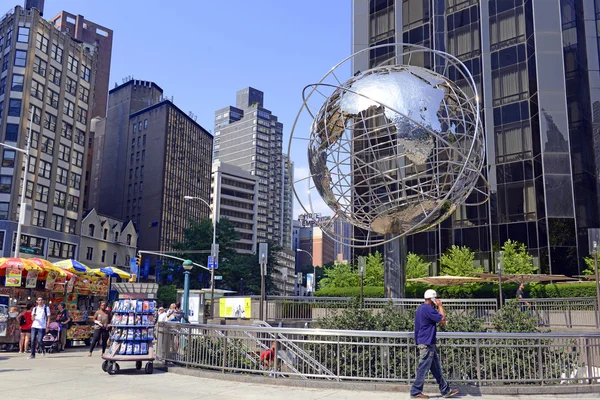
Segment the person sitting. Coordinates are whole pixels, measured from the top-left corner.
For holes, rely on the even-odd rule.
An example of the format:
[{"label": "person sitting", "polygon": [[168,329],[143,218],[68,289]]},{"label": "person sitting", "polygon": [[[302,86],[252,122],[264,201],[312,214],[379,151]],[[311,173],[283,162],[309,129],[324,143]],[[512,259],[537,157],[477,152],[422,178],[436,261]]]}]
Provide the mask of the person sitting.
[{"label": "person sitting", "polygon": [[264,351],[260,354],[260,360],[262,364],[266,369],[270,368],[272,363],[274,362],[276,353],[276,342],[272,342],[270,348]]}]

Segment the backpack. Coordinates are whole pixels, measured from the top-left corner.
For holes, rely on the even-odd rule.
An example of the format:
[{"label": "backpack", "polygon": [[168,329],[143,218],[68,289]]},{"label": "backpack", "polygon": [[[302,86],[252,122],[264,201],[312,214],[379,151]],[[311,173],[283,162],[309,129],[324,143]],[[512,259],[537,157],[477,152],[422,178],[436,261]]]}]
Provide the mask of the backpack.
[{"label": "backpack", "polygon": [[22,326],[26,324],[26,318],[23,316],[25,315],[21,315],[19,319],[19,325]]}]

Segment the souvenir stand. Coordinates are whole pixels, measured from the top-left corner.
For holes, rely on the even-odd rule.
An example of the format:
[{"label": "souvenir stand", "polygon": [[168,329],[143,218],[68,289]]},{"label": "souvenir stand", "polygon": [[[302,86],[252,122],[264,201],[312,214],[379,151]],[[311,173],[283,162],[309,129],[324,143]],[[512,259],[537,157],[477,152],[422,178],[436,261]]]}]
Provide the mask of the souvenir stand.
[{"label": "souvenir stand", "polygon": [[118,283],[114,285],[119,294],[119,299],[113,303],[110,336],[112,343],[108,352],[103,355],[102,369],[110,375],[116,374],[120,369],[118,362],[134,362],[137,370],[141,369],[144,362],[146,363],[144,369],[147,374],[153,374],[153,363],[155,358],[153,346],[153,341],[155,337],[155,312],[157,307],[155,297],[159,285],[153,284],[138,284]]}]

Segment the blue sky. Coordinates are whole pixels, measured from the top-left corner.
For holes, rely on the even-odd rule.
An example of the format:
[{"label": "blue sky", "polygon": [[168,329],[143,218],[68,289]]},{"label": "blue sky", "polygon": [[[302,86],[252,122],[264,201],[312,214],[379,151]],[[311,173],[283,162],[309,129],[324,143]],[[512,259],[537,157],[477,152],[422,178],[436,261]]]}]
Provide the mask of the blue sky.
[{"label": "blue sky", "polygon": [[[351,0],[307,0],[297,1],[255,0],[208,1],[204,0],[174,1],[152,0],[46,0],[44,17],[51,18],[62,10],[81,15],[114,31],[110,89],[126,76],[153,81],[163,88],[166,96],[173,96],[176,104],[186,112],[191,111],[198,116],[197,121],[207,130],[213,131],[214,110],[235,103],[235,92],[249,85],[265,92],[265,107],[272,111],[284,125],[284,152],[287,152],[287,143],[294,119],[302,103],[301,91],[306,85],[317,82],[336,64],[351,54]],[[306,149],[295,149],[292,158],[296,166],[296,178],[307,174]],[[327,213],[325,205],[313,199],[315,210]],[[299,128],[308,131],[310,121],[304,120]],[[295,217],[301,208],[295,200]]]}]

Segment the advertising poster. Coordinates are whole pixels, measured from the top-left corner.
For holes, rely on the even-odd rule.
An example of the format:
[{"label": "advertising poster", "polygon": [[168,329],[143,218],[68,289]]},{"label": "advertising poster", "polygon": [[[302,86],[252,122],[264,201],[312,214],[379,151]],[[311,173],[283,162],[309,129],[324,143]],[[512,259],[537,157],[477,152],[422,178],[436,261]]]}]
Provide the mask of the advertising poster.
[{"label": "advertising poster", "polygon": [[37,284],[37,279],[40,271],[36,271],[30,270],[27,274],[25,287],[28,288],[35,288]]},{"label": "advertising poster", "polygon": [[69,281],[67,285],[67,293],[71,293],[73,292],[74,284],[75,286],[76,277],[72,277]]},{"label": "advertising poster", "polygon": [[3,337],[7,335],[8,324],[9,312],[9,296],[0,295],[0,337]]},{"label": "advertising poster", "polygon": [[18,268],[8,268],[6,271],[6,277],[5,286],[10,287],[20,287],[21,285],[21,270]]},{"label": "advertising poster", "polygon": [[310,274],[306,274],[306,287],[307,291],[313,293],[314,291],[314,274],[308,273]]},{"label": "advertising poster", "polygon": [[47,275],[45,286],[45,289],[48,290],[52,290],[54,289],[54,285],[58,274],[57,273],[56,271],[49,271]]},{"label": "advertising poster", "polygon": [[195,294],[193,293],[189,295],[189,305],[188,310],[189,308],[188,314],[190,324],[191,323],[200,323],[199,319],[200,313],[200,294]]},{"label": "advertising poster", "polygon": [[251,298],[229,298],[225,297],[220,299],[220,304],[219,311],[220,317],[225,318],[251,318]]}]

